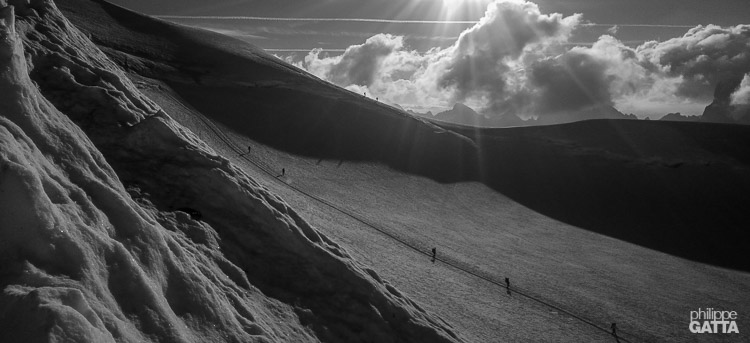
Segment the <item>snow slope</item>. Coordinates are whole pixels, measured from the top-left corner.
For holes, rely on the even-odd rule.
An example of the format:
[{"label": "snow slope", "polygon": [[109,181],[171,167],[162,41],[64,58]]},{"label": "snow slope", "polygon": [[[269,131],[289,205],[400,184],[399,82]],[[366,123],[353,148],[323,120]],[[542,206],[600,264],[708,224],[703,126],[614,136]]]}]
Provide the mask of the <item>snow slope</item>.
[{"label": "snow slope", "polygon": [[[239,40],[213,33],[182,27],[143,16],[108,3],[79,0],[61,0],[62,7],[112,58],[132,74],[160,81],[162,89],[171,89],[189,107],[257,142],[293,154],[319,159],[380,162],[398,170],[429,177],[440,182],[479,181],[539,213],[569,224],[674,255],[715,265],[749,271],[750,263],[743,256],[743,247],[750,243],[750,232],[741,228],[750,225],[750,214],[737,204],[750,202],[749,128],[733,125],[686,125],[640,121],[603,120],[533,128],[481,129],[447,125],[440,127],[409,116],[393,108],[324,83]],[[708,229],[714,233],[709,237],[704,234]]]},{"label": "snow slope", "polygon": [[296,341],[357,342],[446,342],[458,340],[452,331],[370,270],[363,270],[344,250],[301,219],[292,209],[214,151],[143,95],[106,56],[64,18],[51,1],[13,1],[12,6],[1,3],[0,36],[0,211],[0,321],[4,342],[204,342],[211,341],[244,342]]},{"label": "snow slope", "polygon": [[[617,322],[623,339],[630,341],[744,341],[747,336],[691,335],[687,329],[687,314],[699,307],[715,307],[749,313],[750,277],[746,272],[730,270],[680,258],[597,233],[609,226],[579,227],[566,224],[542,211],[545,205],[569,219],[580,218],[615,224],[619,222],[581,204],[604,206],[626,219],[636,220],[638,237],[646,238],[659,227],[639,218],[665,218],[664,213],[709,219],[726,208],[732,220],[747,218],[738,204],[721,197],[722,192],[746,197],[742,182],[716,193],[716,201],[698,203],[689,211],[650,198],[679,200],[679,204],[689,204],[694,190],[709,191],[712,185],[742,180],[747,163],[743,130],[732,126],[686,126],[593,122],[545,128],[479,131],[450,128],[468,136],[483,134],[484,158],[500,156],[490,169],[515,177],[482,179],[496,189],[474,182],[444,184],[435,181],[479,179],[478,175],[458,173],[475,157],[456,159],[455,151],[475,149],[476,145],[461,146],[464,139],[431,125],[423,125],[386,107],[314,80],[246,44],[225,37],[155,21],[102,2],[60,0],[61,8],[127,73],[146,94],[215,150],[291,204],[306,220],[345,246],[356,259],[369,265],[429,311],[440,314],[470,342],[521,341],[615,341],[605,332],[611,322]],[[593,321],[601,331],[555,309],[535,303],[440,263],[432,264],[423,253],[435,245],[444,260],[499,280],[509,275],[514,286]],[[178,181],[169,179],[137,185],[160,208],[181,207],[203,194],[168,195],[158,186]],[[380,225],[391,234],[419,247],[422,253],[407,248],[367,226],[297,192],[290,184],[316,195],[353,214]],[[109,158],[126,184],[146,178],[130,177],[143,163],[128,169],[128,163]],[[236,147],[230,150],[203,120],[207,117],[225,125],[219,132],[231,135]],[[730,228],[694,226],[689,233],[701,253],[700,232],[718,234]],[[352,114],[369,118],[366,122],[374,134],[359,134],[367,131],[341,119]],[[743,240],[712,241],[731,254],[740,254]],[[609,189],[628,190],[629,199],[643,202],[630,207],[613,196]],[[441,144],[432,145],[441,135],[454,149],[440,161]],[[655,181],[665,182],[663,187],[684,191],[660,194],[650,188]],[[628,225],[615,225],[606,235],[627,234]],[[236,155],[252,145],[249,161]],[[272,175],[258,169],[254,163],[271,167]],[[405,129],[381,124],[380,120],[405,125]],[[118,149],[103,149],[105,156],[117,156]],[[750,326],[747,315],[742,317],[739,329]],[[284,166],[288,174],[280,180],[275,177]],[[641,175],[630,189],[629,175]],[[419,159],[422,154],[438,156],[436,160]],[[42,90],[55,87],[39,79]],[[662,242],[683,243],[677,236]],[[414,157],[416,165],[403,164]],[[320,138],[337,138],[328,143]],[[157,174],[153,166],[144,169]]]},{"label": "snow slope", "polygon": [[[384,228],[426,252],[435,245],[441,257],[500,281],[508,275],[514,285],[594,321],[600,327],[607,328],[611,322],[617,322],[622,336],[632,342],[664,342],[744,341],[745,335],[733,337],[690,334],[685,315],[699,306],[736,309],[743,314],[750,311],[746,300],[750,295],[750,275],[678,258],[556,221],[478,183],[441,184],[430,179],[396,171],[381,163],[298,156],[268,147],[230,129],[218,127],[219,135],[228,134],[234,149],[230,149],[204,121],[204,115],[190,108],[190,101],[169,90],[168,86],[158,80],[131,75],[150,97],[172,113],[218,151],[279,194],[310,221],[350,249],[356,259],[368,263],[431,311],[440,314],[472,342],[532,341],[563,342],[602,342],[613,338],[558,311],[513,295],[506,296],[503,289],[439,263],[431,264],[428,258],[356,221],[289,188],[294,185]],[[576,125],[551,127],[547,130],[498,130],[518,153],[500,155],[539,164],[537,176],[567,169],[554,169],[555,161],[597,161],[569,166],[581,169],[589,166],[594,174],[598,164],[614,168],[621,165],[678,174],[684,170],[666,165],[675,158],[687,159],[688,164],[700,164],[702,158],[742,169],[742,127],[709,126],[701,140],[689,127],[657,126],[619,126],[609,122],[589,122]],[[630,135],[610,136],[612,128],[636,131]],[[669,133],[671,138],[659,141],[660,130]],[[257,168],[256,163],[271,168],[271,175]],[[280,180],[276,177],[284,166],[288,174]],[[634,213],[633,219],[658,213]],[[534,185],[519,181],[517,190]],[[253,152],[239,158],[249,144]],[[693,140],[719,144],[688,144]],[[710,227],[705,230],[713,232],[726,228]],[[750,325],[746,316],[739,326]],[[549,160],[551,151],[561,155]],[[735,242],[724,242],[722,246],[730,247]],[[606,150],[618,153],[615,159]],[[734,254],[743,250],[725,249]]]},{"label": "snow slope", "polygon": [[[193,129],[213,146],[286,200],[307,219],[349,249],[356,259],[370,265],[430,311],[439,313],[471,342],[535,341],[554,342],[599,342],[613,340],[610,336],[561,312],[515,295],[507,296],[504,289],[440,263],[432,264],[427,257],[374,230],[290,188],[298,187],[370,222],[427,252],[434,246],[444,260],[500,281],[509,276],[513,285],[586,318],[604,328],[617,321],[622,336],[632,342],[743,342],[747,336],[695,335],[688,331],[686,313],[699,307],[732,308],[741,313],[749,313],[750,277],[748,273],[720,268],[672,256],[566,224],[529,209],[510,198],[476,182],[442,184],[429,179],[393,170],[382,164],[310,158],[288,154],[262,145],[224,128],[234,146],[233,151],[198,121]],[[269,167],[273,171],[285,166],[288,175],[280,180],[258,169],[257,164]],[[170,106],[170,98],[154,87],[147,93],[164,106]],[[184,111],[179,121],[189,122],[201,114]],[[253,152],[243,158],[236,154],[250,144]],[[750,318],[743,316],[739,327],[750,326]]]},{"label": "snow slope", "polygon": [[423,174],[446,181],[452,181],[468,177],[466,165],[475,163],[476,153],[474,144],[469,140],[428,123],[426,119],[414,118],[401,111],[322,81],[242,41],[211,32],[183,27],[140,15],[109,3],[84,0],[61,0],[61,9],[115,61],[127,70],[147,77],[160,79],[186,99],[191,99],[191,106],[219,121],[269,145],[299,154],[358,160],[380,160],[395,168]]}]

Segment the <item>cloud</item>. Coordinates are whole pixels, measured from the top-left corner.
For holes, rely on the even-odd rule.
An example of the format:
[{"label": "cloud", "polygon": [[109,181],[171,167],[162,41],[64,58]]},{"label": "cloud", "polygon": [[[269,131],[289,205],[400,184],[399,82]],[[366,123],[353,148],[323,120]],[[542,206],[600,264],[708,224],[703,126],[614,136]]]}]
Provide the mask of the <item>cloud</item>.
[{"label": "cloud", "polygon": [[[514,114],[523,117],[536,117],[581,110],[595,106],[613,106],[637,111],[642,110],[655,116],[671,106],[699,110],[712,100],[714,89],[719,82],[730,77],[737,78],[750,73],[750,24],[724,28],[713,25],[693,27],[683,36],[661,42],[651,41],[632,48],[610,35],[603,35],[591,46],[572,46],[570,40],[573,31],[588,24],[582,23],[582,15],[543,14],[535,3],[523,0],[497,0],[490,4],[481,20],[463,32],[451,46],[422,52],[410,50],[403,37],[384,34],[374,35],[362,44],[349,47],[342,55],[329,57],[316,50],[312,51],[297,65],[324,79],[357,92],[364,91],[408,109],[429,109],[435,112],[451,107],[457,102],[462,102],[487,115]],[[746,101],[746,86],[737,91],[737,101]]]},{"label": "cloud", "polygon": [[404,37],[385,34],[378,34],[359,45],[350,46],[341,56],[325,56],[320,49],[312,50],[297,66],[321,78],[358,93],[375,94],[386,101],[410,108],[441,108],[453,105],[448,102],[452,97],[447,92],[437,89],[436,77],[441,74],[447,50],[433,49],[422,53],[407,49],[404,43]]},{"label": "cloud", "polygon": [[732,27],[724,28],[714,25],[692,27],[684,36],[661,42],[648,42],[638,47],[637,52],[641,57],[655,69],[666,77],[675,77],[681,79],[676,90],[677,94],[686,98],[711,101],[716,86],[720,81],[736,77],[750,72],[750,25],[739,25]]},{"label": "cloud", "polygon": [[610,83],[611,79],[605,73],[607,66],[603,59],[599,59],[583,50],[573,50],[558,57],[541,60],[533,66],[530,82],[537,89],[538,97],[537,110],[542,113],[550,113],[558,111],[573,110],[584,108],[594,105],[611,105]]},{"label": "cloud", "polygon": [[306,57],[304,66],[314,74],[339,85],[347,86],[351,85],[366,86],[372,84],[384,58],[391,55],[395,52],[404,49],[403,37],[386,34],[378,34],[366,40],[365,44],[349,46],[341,56],[324,58],[319,57],[321,49],[314,50]]},{"label": "cloud", "polygon": [[746,74],[742,80],[739,86],[735,92],[731,94],[730,99],[730,104],[736,106],[750,105],[750,74]]},{"label": "cloud", "polygon": [[488,107],[496,108],[508,100],[508,84],[514,82],[508,78],[519,77],[510,74],[516,60],[529,49],[543,50],[557,42],[565,41],[578,23],[579,15],[564,17],[560,14],[545,15],[541,13],[537,5],[526,1],[497,1],[490,4],[484,16],[477,24],[463,32],[453,46],[449,50],[444,72],[439,78],[439,86],[443,88],[455,88],[457,100],[461,101],[474,97],[480,97],[486,99]]}]

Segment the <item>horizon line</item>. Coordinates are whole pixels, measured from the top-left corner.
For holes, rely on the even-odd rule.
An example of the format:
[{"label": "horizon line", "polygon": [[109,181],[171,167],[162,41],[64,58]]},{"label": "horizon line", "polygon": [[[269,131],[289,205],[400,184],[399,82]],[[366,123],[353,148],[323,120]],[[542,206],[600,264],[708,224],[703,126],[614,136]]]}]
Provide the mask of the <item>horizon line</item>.
[{"label": "horizon line", "polygon": [[[248,16],[192,16],[170,15],[154,15],[154,17],[161,19],[193,19],[216,20],[236,20],[259,21],[297,21],[320,22],[358,22],[381,23],[412,24],[474,24],[479,23],[479,20],[468,21],[450,20],[422,20],[365,18],[312,18],[290,17],[270,17]],[[582,23],[579,25],[590,27],[611,27],[615,26],[624,27],[643,27],[666,28],[693,28],[701,24],[691,25],[648,24],[618,24],[596,23]]]}]

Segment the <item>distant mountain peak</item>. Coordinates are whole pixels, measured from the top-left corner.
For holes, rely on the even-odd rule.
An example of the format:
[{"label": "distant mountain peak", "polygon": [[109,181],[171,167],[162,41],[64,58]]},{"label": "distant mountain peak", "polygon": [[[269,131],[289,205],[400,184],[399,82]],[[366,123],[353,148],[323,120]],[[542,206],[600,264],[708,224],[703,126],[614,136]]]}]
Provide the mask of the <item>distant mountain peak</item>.
[{"label": "distant mountain peak", "polygon": [[698,116],[689,116],[683,115],[679,112],[675,112],[673,113],[669,113],[665,115],[658,120],[663,121],[691,121],[695,122],[699,121],[700,117]]},{"label": "distant mountain peak", "polygon": [[462,103],[458,102],[456,103],[455,103],[451,111],[458,111],[479,115],[475,110],[468,106]]},{"label": "distant mountain peak", "polygon": [[714,100],[705,109],[699,120],[705,122],[727,123],[750,124],[750,106],[737,105],[733,105],[731,99],[732,94],[739,89],[742,81],[742,77],[737,77],[724,80],[717,84],[714,94]]}]

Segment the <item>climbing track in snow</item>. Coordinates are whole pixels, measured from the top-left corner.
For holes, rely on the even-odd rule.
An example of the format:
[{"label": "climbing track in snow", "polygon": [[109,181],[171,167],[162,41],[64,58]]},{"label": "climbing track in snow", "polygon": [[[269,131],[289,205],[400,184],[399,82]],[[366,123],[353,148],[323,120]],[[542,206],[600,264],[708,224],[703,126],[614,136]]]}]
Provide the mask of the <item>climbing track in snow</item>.
[{"label": "climbing track in snow", "polygon": [[[400,237],[391,230],[379,224],[366,219],[331,202],[307,191],[296,185],[288,183],[278,177],[277,168],[273,168],[262,161],[252,159],[249,153],[233,141],[225,131],[211,120],[196,111],[198,117],[209,129],[212,133],[240,158],[246,161],[278,182],[311,199],[345,216],[370,228],[412,250],[427,257],[432,259],[432,254],[428,247],[420,242],[411,242],[408,238]],[[460,262],[447,256],[435,257],[436,262],[440,262],[457,271],[482,280],[517,295],[564,314],[606,334],[612,334],[608,328],[562,307],[522,287],[514,286],[509,286],[490,275],[478,269]],[[631,339],[643,340],[633,334],[623,330],[617,327],[617,341],[632,343]],[[185,104],[182,100],[169,95],[180,104]],[[631,337],[629,339],[622,336]]]}]

